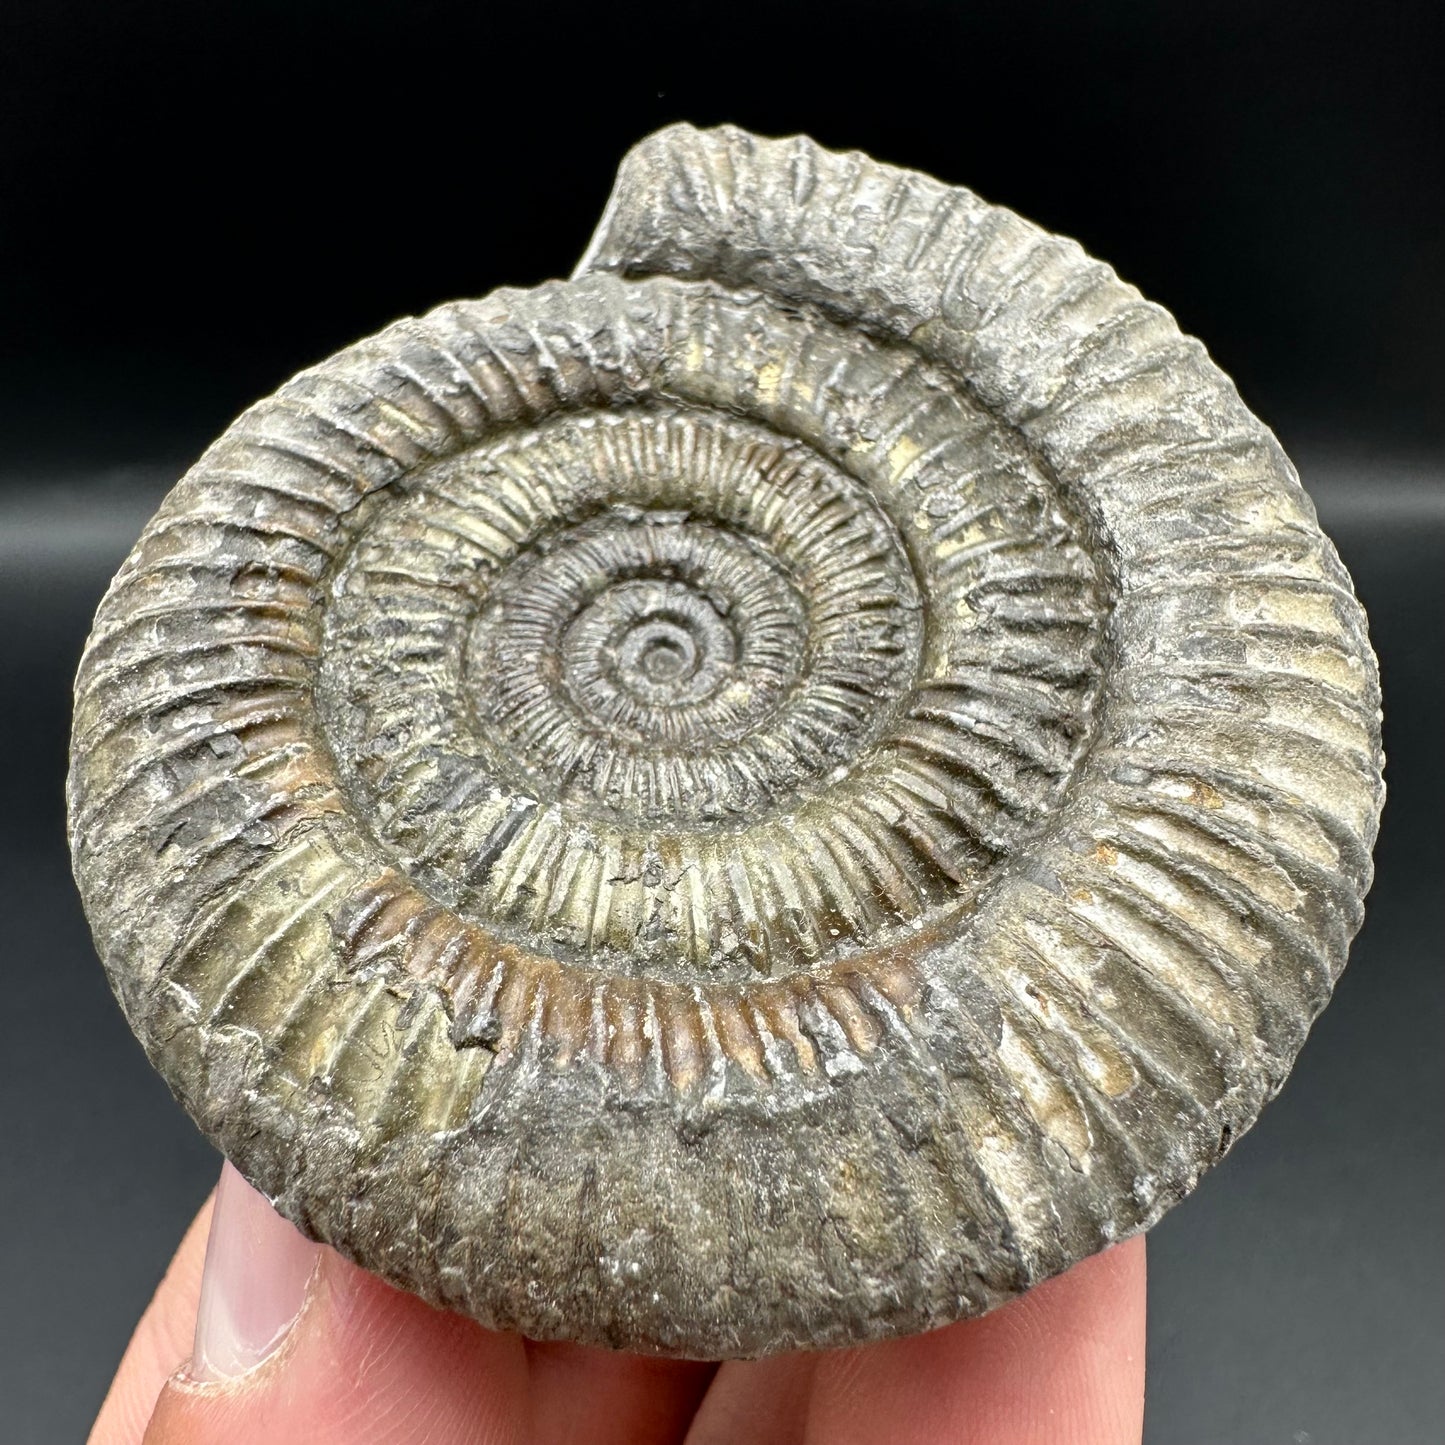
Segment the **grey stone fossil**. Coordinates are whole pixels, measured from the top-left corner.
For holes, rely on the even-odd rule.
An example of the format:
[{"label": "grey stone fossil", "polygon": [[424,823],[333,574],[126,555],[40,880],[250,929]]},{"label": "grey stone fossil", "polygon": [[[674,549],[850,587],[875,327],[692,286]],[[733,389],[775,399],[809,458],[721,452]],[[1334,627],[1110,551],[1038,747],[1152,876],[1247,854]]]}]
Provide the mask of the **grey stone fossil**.
[{"label": "grey stone fossil", "polygon": [[977,1314],[1156,1219],[1194,1185],[1280,1087],[1360,925],[1382,795],[1378,681],[1362,611],[1288,459],[1195,340],[1082,249],[959,187],[812,143],[671,126],[629,153],[593,243],[573,279],[452,304],[393,325],[301,374],[237,419],[166,498],[102,601],[77,679],[68,809],[75,873],[114,990],[148,1054],[201,1128],[300,1227],[398,1284],[496,1327],[669,1354],[726,1357],[879,1338]]}]

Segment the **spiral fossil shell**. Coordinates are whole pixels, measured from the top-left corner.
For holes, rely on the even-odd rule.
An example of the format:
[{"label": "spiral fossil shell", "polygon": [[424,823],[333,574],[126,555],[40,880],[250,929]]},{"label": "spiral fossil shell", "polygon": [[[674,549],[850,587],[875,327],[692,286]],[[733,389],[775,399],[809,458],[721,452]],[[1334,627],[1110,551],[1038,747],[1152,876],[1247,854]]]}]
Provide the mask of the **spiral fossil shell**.
[{"label": "spiral fossil shell", "polygon": [[977,1313],[1160,1217],[1278,1090],[1358,928],[1381,799],[1378,688],[1363,615],[1286,457],[1195,341],[1077,246],[932,178],[792,140],[672,127],[634,149],[577,276],[408,318],[302,374],[239,418],[169,495],[104,598],[78,677],[69,804],[76,877],[114,988],[149,1054],[203,1130],[301,1227],[400,1284],[494,1326],[665,1353],[721,1357],[874,1338]]}]

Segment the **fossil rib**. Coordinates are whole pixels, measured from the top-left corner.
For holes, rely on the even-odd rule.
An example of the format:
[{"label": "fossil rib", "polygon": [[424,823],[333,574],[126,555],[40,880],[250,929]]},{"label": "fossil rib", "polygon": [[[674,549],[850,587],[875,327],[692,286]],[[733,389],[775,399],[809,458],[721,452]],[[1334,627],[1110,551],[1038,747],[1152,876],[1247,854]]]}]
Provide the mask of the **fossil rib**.
[{"label": "fossil rib", "polygon": [[979,1312],[1159,1217],[1252,1121],[1283,1080],[1358,928],[1382,794],[1378,686],[1362,613],[1287,459],[1200,346],[1076,245],[931,178],[793,140],[671,127],[628,155],[598,234],[574,279],[445,306],[338,353],[243,414],[171,492],[103,600],[77,681],[69,799],[75,874],[114,988],[147,1052],[202,1128],[302,1228],[398,1283],[497,1327],[666,1353],[720,1357],[872,1339]]}]

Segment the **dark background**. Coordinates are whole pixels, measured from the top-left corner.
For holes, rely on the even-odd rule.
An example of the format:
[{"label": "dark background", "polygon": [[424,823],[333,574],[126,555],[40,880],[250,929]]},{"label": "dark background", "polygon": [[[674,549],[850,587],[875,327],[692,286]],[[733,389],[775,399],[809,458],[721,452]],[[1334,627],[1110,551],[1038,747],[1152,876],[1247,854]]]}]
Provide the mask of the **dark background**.
[{"label": "dark background", "polygon": [[4,0],[0,22],[0,913],[5,987],[0,1036],[0,1441],[81,1440],[128,1334],[218,1163],[150,1072],[105,989],[68,876],[61,807],[70,678],[98,594],[167,486],[238,410],[310,362],[407,311],[569,272],[590,233],[623,150],[643,133],[676,118],[812,135],[956,180],[1082,241],[1198,333],[1295,457],[1367,605],[1383,669],[1390,790],[1370,917],[1337,993],[1283,1095],[1213,1176],[1152,1235],[1149,1445],[1434,1445],[1445,1436],[1445,1240],[1442,1181],[1442,639],[1445,635],[1445,37],[1434,4],[943,3],[488,5],[252,0],[248,5]]}]

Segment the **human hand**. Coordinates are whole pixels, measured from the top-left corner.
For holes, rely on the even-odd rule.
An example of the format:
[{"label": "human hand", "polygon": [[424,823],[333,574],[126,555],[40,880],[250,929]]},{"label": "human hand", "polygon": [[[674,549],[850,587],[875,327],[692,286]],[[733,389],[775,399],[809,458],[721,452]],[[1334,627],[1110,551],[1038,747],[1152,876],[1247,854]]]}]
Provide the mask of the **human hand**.
[{"label": "human hand", "polygon": [[1137,1445],[1142,1427],[1145,1299],[1144,1241],[1137,1238],[1090,1259],[990,1315],[922,1335],[849,1350],[712,1364],[659,1360],[493,1332],[393,1289],[324,1247],[307,1242],[226,1164],[217,1191],[195,1219],[128,1348],[90,1438],[90,1445],[558,1445],[585,1441],[589,1445],[863,1445]]}]

